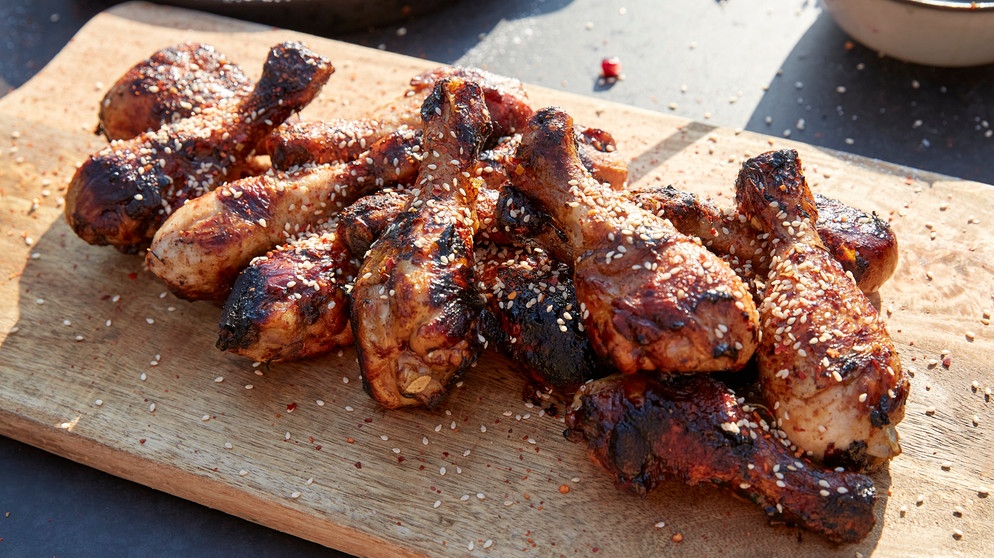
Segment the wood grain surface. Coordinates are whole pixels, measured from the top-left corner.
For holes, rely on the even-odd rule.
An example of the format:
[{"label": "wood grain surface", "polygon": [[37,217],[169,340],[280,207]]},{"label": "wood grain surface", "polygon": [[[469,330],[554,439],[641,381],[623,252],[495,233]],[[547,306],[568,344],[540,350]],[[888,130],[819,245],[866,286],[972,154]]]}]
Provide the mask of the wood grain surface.
[{"label": "wood grain surface", "polygon": [[761,509],[712,489],[669,483],[644,500],[615,490],[608,476],[587,460],[583,448],[562,438],[563,423],[539,405],[525,404],[514,364],[488,353],[440,409],[386,412],[363,393],[353,351],[289,365],[260,366],[214,349],[218,307],[175,299],[143,266],[143,260],[81,242],[63,221],[61,197],[77,163],[104,143],[94,134],[98,104],[104,92],[128,67],[160,48],[189,39],[212,43],[256,77],[270,46],[289,38],[301,39],[334,62],[337,72],[303,118],[360,116],[374,101],[400,93],[411,75],[435,64],[299,34],[151,4],[130,3],[97,16],[36,78],[0,101],[0,433],[105,471],[359,556],[686,556],[982,556],[994,549],[994,458],[994,402],[994,331],[989,325],[994,299],[994,186],[970,183],[767,137],[537,88],[528,90],[536,106],[558,104],[585,124],[611,130],[630,159],[633,182],[666,183],[729,203],[738,166],[749,156],[780,146],[798,148],[814,190],[890,218],[901,244],[901,264],[877,300],[913,381],[906,418],[900,427],[905,452],[878,474],[877,526],[862,544],[838,547],[800,529],[770,524]]}]

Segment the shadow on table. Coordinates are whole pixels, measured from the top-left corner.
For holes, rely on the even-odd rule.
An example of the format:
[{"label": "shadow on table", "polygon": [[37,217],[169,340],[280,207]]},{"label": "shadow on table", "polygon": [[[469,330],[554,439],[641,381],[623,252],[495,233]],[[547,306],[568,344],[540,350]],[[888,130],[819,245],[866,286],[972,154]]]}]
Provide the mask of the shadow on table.
[{"label": "shadow on table", "polygon": [[[911,64],[882,56],[850,40],[824,12],[798,42],[783,63],[782,70],[772,81],[746,126],[749,130],[793,139],[821,147],[834,149],[961,178],[994,184],[994,168],[989,161],[994,144],[994,102],[994,65],[969,68],[939,68]],[[767,120],[770,114],[780,115],[773,122]]]},{"label": "shadow on table", "polygon": [[[373,48],[383,48],[390,51],[449,64],[454,63],[479,43],[481,37],[491,32],[500,21],[534,17],[559,10],[571,4],[573,0],[547,0],[540,2],[529,0],[512,0],[482,3],[465,0],[446,7],[429,17],[413,18],[401,27],[396,25],[378,29],[370,29],[364,32],[335,35],[329,37]],[[413,31],[409,34],[423,37],[416,40],[405,39],[409,27]]]}]

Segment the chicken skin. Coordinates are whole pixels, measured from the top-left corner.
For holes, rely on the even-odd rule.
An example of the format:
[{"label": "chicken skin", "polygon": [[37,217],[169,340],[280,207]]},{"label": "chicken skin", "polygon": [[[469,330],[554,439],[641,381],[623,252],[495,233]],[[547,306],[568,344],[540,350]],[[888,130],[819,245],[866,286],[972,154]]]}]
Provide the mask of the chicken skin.
[{"label": "chicken skin", "polygon": [[217,347],[262,362],[303,359],[353,344],[353,336],[348,320],[348,287],[354,279],[359,264],[334,230],[308,235],[273,249],[265,255],[253,259],[248,267],[240,273],[222,310]]},{"label": "chicken skin", "polygon": [[762,339],[757,355],[762,395],[776,418],[776,424],[796,448],[812,459],[829,465],[871,471],[901,452],[896,426],[903,418],[910,385],[885,326],[872,304],[827,250],[816,229],[818,210],[802,172],[801,162],[794,150],[767,152],[744,163],[736,182],[736,198],[739,209],[757,228],[770,234],[778,242],[772,243],[771,264],[760,310]]},{"label": "chicken skin", "polygon": [[445,397],[450,385],[475,362],[479,349],[477,324],[482,302],[474,281],[474,235],[478,226],[474,203],[483,180],[470,173],[493,129],[481,86],[458,78],[446,78],[438,81],[422,107],[424,154],[414,199],[382,236],[372,245],[361,267],[352,294],[352,322],[364,388],[383,407],[435,406]]},{"label": "chicken skin", "polygon": [[98,131],[106,136],[109,141],[132,138],[144,132],[158,129],[168,122],[187,117],[220,104],[238,102],[251,93],[253,84],[244,74],[240,67],[210,45],[191,41],[159,50],[127,71],[106,93],[100,105]]},{"label": "chicken skin", "polygon": [[410,182],[416,177],[419,163],[420,134],[410,130],[394,132],[376,142],[365,157],[345,164],[312,166],[233,181],[186,204],[170,216],[156,234],[146,257],[147,265],[176,296],[190,300],[222,300],[228,294],[237,275],[253,258],[284,242],[289,236],[304,232],[326,220],[362,196],[391,185]]},{"label": "chicken skin", "polygon": [[264,66],[262,77],[251,93],[239,102],[218,105],[215,110],[205,110],[129,140],[116,141],[92,156],[78,168],[67,189],[65,213],[68,223],[82,239],[92,244],[110,244],[127,253],[135,253],[144,249],[167,216],[187,202],[240,174],[256,144],[276,126],[310,102],[319,92],[334,70],[330,62],[298,43],[284,43],[272,49]]},{"label": "chicken skin", "polygon": [[571,394],[583,383],[602,374],[605,369],[585,332],[579,313],[571,270],[567,265],[553,259],[540,248],[532,246],[510,247],[489,244],[477,251],[477,279],[480,292],[484,294],[486,306],[481,318],[481,331],[488,344],[521,365],[526,377],[544,387]]},{"label": "chicken skin", "polygon": [[773,436],[764,419],[750,408],[739,403],[734,393],[710,376],[700,375],[660,378],[642,374],[611,376],[582,385],[566,415],[567,437],[575,442],[586,442],[590,458],[613,475],[616,486],[644,497],[667,480],[680,480],[690,485],[709,484],[733,493],[760,506],[772,518],[794,524],[820,534],[834,543],[854,543],[864,539],[874,526],[875,490],[871,479],[863,474],[822,468],[806,460],[796,458]]},{"label": "chicken skin", "polygon": [[578,158],[572,118],[557,108],[549,108],[538,111],[525,130],[517,155],[521,172],[512,174],[515,185],[547,211],[568,240],[581,319],[598,353],[609,358],[619,371],[657,370],[663,374],[741,369],[750,360],[758,341],[757,310],[746,286],[726,263],[665,221],[628,200],[623,193],[610,189],[592,178]]},{"label": "chicken skin", "polygon": [[[678,230],[688,235],[698,237],[708,249],[723,257],[742,277],[765,279],[769,270],[769,246],[764,234],[757,231],[744,216],[734,208],[721,209],[709,200],[704,200],[695,194],[667,187],[647,187],[632,191],[633,200],[643,207],[662,217],[669,219]],[[833,199],[816,194],[815,198],[819,214],[817,229],[820,237],[834,257],[853,278],[864,293],[874,293],[894,273],[898,260],[897,240],[889,225],[875,214],[869,214]]]}]

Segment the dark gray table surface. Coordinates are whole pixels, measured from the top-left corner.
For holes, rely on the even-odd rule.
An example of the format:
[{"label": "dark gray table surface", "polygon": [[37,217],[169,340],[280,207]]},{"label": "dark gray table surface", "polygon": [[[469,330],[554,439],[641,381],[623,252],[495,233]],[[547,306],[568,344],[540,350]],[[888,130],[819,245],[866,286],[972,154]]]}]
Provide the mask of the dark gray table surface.
[{"label": "dark gray table surface", "polygon": [[[445,63],[476,65],[538,85],[673,114],[720,126],[751,130],[962,178],[993,184],[994,65],[964,69],[941,69],[902,63],[851,43],[813,0],[626,0],[567,0],[478,2],[463,0],[428,13],[368,29],[341,31],[343,25],[309,17],[295,22],[293,9],[285,1],[270,23]],[[0,436],[0,557],[80,556],[335,556],[328,549],[85,467]],[[4,0],[0,5],[0,97],[37,74],[87,20],[116,0]],[[601,58],[613,55],[622,59],[625,78],[609,86],[598,79]],[[136,60],[150,53],[135,53]]]}]

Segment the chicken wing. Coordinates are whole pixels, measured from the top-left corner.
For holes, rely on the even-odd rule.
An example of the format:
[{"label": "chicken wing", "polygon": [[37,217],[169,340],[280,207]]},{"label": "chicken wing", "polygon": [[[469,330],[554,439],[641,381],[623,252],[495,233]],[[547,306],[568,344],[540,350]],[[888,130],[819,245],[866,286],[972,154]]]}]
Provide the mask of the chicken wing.
[{"label": "chicken wing", "polygon": [[710,376],[697,375],[657,379],[644,374],[616,375],[582,385],[566,418],[568,439],[587,443],[590,458],[614,476],[616,486],[644,496],[667,480],[680,480],[690,485],[710,484],[738,495],[762,507],[773,518],[795,524],[822,535],[835,543],[853,543],[864,539],[874,526],[875,490],[871,479],[861,474],[821,468],[806,460],[795,458],[771,433],[764,420],[752,409],[740,404],[735,394]]},{"label": "chicken wing", "polygon": [[630,202],[623,193],[609,189],[591,178],[578,158],[572,118],[557,108],[547,108],[536,113],[525,132],[518,154],[521,173],[511,173],[517,187],[534,199],[548,212],[570,243],[580,315],[597,352],[608,357],[621,372],[631,373],[644,368],[666,373],[735,370],[745,366],[755,349],[758,333],[756,308],[747,288],[727,264],[691,238],[676,231],[671,224]]},{"label": "chicken wing", "polygon": [[100,104],[98,131],[106,136],[109,141],[132,138],[144,132],[158,129],[168,122],[187,117],[220,104],[240,101],[251,93],[253,83],[244,74],[240,67],[210,45],[193,42],[187,42],[159,50],[127,71],[106,93]]},{"label": "chicken wing", "polygon": [[795,150],[768,152],[744,162],[736,182],[736,198],[739,209],[758,228],[773,237],[771,267],[760,307],[762,339],[757,356],[763,398],[776,417],[776,424],[796,447],[806,455],[827,465],[872,470],[901,452],[896,425],[903,417],[910,385],[885,326],[871,303],[828,251],[815,230],[819,212],[802,172],[801,162]]},{"label": "chicken wing", "polygon": [[388,408],[417,405],[432,407],[444,397],[450,384],[475,362],[479,348],[477,324],[482,302],[474,282],[473,236],[477,227],[475,200],[482,180],[469,173],[493,129],[481,87],[459,78],[446,78],[438,81],[422,107],[425,155],[416,185],[417,193],[412,203],[372,246],[360,270],[352,294],[352,321],[364,387],[377,402]]},{"label": "chicken wing", "polygon": [[373,145],[366,157],[341,165],[310,166],[235,181],[191,201],[172,214],[155,235],[146,258],[149,269],[159,277],[175,295],[191,300],[221,300],[227,295],[236,276],[251,260],[286,240],[289,236],[303,232],[332,216],[361,196],[390,185],[409,182],[417,176],[420,144],[419,133],[406,129],[386,136]]},{"label": "chicken wing", "polygon": [[264,66],[262,77],[252,92],[240,102],[220,105],[214,110],[206,110],[128,140],[116,141],[92,156],[78,168],[67,189],[65,213],[68,223],[81,238],[92,244],[110,244],[125,252],[134,253],[144,249],[167,216],[186,202],[199,196],[239,174],[254,146],[277,125],[314,99],[334,70],[330,62],[298,43],[284,43],[272,49]]}]

